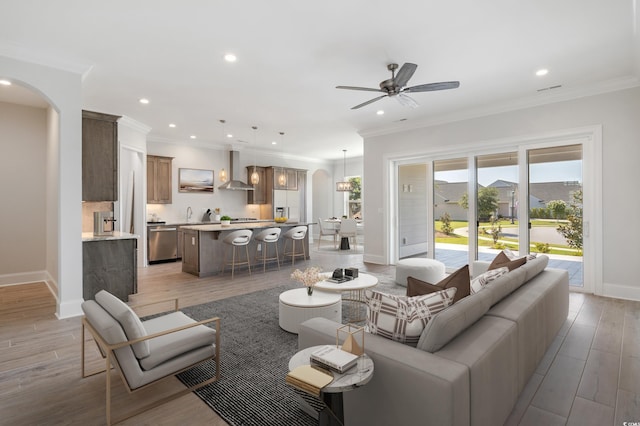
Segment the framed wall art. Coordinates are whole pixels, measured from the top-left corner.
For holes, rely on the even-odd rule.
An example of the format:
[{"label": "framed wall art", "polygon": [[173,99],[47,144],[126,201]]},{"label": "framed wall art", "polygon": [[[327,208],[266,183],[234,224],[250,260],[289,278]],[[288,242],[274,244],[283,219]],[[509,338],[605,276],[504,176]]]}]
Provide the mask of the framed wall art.
[{"label": "framed wall art", "polygon": [[200,193],[214,193],[214,171],[201,169],[179,168],[179,192]]}]

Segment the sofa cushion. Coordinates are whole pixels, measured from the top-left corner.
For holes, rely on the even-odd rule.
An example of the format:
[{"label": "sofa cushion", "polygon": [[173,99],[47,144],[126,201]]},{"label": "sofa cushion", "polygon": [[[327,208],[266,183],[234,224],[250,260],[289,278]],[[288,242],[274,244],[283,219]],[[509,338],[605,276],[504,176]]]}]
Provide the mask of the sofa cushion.
[{"label": "sofa cushion", "polygon": [[457,290],[454,298],[453,303],[457,302],[470,294],[470,285],[469,266],[465,264],[465,266],[457,270],[436,284],[432,284],[413,277],[407,277],[407,290],[406,295],[410,297],[433,293],[445,289],[455,287]]},{"label": "sofa cushion", "polygon": [[456,292],[455,287],[429,294],[413,297],[392,295],[372,290],[366,290],[365,294],[367,306],[366,331],[396,341],[410,345],[416,346],[424,328],[435,315],[451,305]]},{"label": "sofa cushion", "polygon": [[502,267],[500,268],[486,271],[477,277],[472,280],[470,286],[470,290],[471,294],[477,293],[483,289],[487,284],[496,279],[508,273],[509,269],[506,267]]},{"label": "sofa cushion", "polygon": [[549,258],[545,255],[541,255],[529,260],[528,259],[526,264],[521,267],[522,269],[526,271],[526,275],[525,280],[527,282],[534,278],[534,277],[540,273],[547,267]]},{"label": "sofa cushion", "polygon": [[[128,340],[132,340],[147,336],[147,333],[141,321],[135,312],[124,302],[105,290],[102,290],[95,295],[95,301],[114,318],[118,321],[124,330]],[[149,356],[150,352],[148,340],[131,345],[137,358],[140,359]]]},{"label": "sofa cushion", "polygon": [[518,258],[512,260],[502,251],[496,256],[489,266],[488,270],[496,269],[502,267],[507,267],[510,272],[526,263],[526,257]]},{"label": "sofa cushion", "polygon": [[439,350],[446,345],[458,335],[472,325],[488,311],[492,305],[493,296],[491,291],[482,291],[464,298],[457,303],[440,312],[428,322],[423,331],[416,347],[422,350],[433,353]]},{"label": "sofa cushion", "polygon": [[[149,370],[170,359],[201,347],[214,345],[215,341],[215,330],[204,325],[201,325],[154,338],[149,340],[150,351],[150,355],[144,359],[140,360],[140,364],[144,370]],[[197,322],[181,312],[174,312],[145,321],[143,325],[149,335],[186,325],[192,324]]]}]

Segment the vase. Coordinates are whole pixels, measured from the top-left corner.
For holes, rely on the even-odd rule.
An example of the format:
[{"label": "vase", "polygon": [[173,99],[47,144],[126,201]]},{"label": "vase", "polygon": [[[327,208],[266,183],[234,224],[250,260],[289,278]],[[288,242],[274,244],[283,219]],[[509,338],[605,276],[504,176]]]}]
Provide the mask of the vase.
[{"label": "vase", "polygon": [[307,293],[310,297],[313,293],[313,288],[312,286],[308,286],[307,289]]}]

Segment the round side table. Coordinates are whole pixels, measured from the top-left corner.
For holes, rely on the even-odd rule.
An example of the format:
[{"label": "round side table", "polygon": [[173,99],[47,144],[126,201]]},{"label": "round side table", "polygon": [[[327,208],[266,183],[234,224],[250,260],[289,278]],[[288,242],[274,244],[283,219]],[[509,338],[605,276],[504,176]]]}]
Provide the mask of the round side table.
[{"label": "round side table", "polygon": [[[371,380],[374,370],[374,364],[372,359],[368,355],[364,354],[359,359],[357,365],[348,370],[343,375],[336,372],[332,372],[334,379],[331,383],[321,389],[321,399],[325,402],[325,407],[319,414],[319,425],[344,425],[343,396],[344,392],[363,386]],[[299,366],[310,364],[310,354],[324,345],[320,345],[307,348],[299,351],[289,360],[289,372]]]}]

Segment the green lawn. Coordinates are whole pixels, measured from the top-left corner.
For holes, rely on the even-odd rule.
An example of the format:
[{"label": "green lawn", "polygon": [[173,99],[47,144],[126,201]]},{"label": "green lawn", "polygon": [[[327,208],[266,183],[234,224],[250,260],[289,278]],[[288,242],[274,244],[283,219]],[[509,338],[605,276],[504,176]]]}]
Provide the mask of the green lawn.
[{"label": "green lawn", "polygon": [[[448,236],[444,235],[441,231],[442,221],[435,221],[435,228],[439,233],[435,240],[437,243],[441,243],[469,245],[468,237],[452,234]],[[567,245],[554,245],[550,247],[549,254],[574,255],[582,255],[579,253]],[[557,227],[558,223],[554,220],[532,220],[530,225],[538,227]],[[506,237],[501,236],[500,241],[504,243],[506,247],[513,249],[518,250],[518,238]],[[481,233],[478,242],[479,246],[488,247],[493,247],[493,240],[490,235],[485,235]],[[514,221],[514,224],[511,224],[509,219],[499,221],[502,229],[514,228],[518,228],[518,220]],[[456,229],[468,227],[468,221],[451,221],[450,224],[452,228]],[[482,228],[491,229],[491,222],[480,222],[480,228],[482,233]],[[531,252],[537,252],[534,241],[531,246]]]}]

